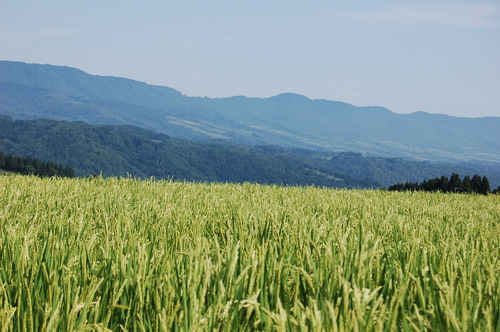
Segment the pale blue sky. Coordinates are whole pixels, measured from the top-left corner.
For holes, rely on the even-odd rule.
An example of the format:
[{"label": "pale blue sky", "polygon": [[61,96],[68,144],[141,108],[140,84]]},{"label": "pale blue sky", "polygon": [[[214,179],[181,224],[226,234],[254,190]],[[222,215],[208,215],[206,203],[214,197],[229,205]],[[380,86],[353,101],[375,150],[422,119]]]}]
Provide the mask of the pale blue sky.
[{"label": "pale blue sky", "polygon": [[0,0],[0,59],[77,67],[91,74],[125,77],[153,84],[169,86],[189,96],[227,97],[237,95],[268,97],[284,92],[293,92],[315,99],[337,100],[361,106],[384,106],[397,113],[422,111],[460,116],[500,116],[500,1],[311,1],[240,1],[144,1]]}]

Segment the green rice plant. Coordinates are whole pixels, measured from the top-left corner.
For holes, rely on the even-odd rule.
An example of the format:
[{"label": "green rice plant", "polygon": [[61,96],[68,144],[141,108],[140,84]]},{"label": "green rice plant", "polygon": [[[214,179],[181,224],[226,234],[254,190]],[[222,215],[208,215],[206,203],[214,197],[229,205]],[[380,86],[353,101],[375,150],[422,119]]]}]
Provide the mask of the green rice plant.
[{"label": "green rice plant", "polygon": [[417,192],[391,192],[372,190],[339,190],[310,187],[286,187],[249,184],[211,184],[110,178],[70,179],[15,176],[0,176],[0,331],[236,331],[500,331],[500,197]]}]

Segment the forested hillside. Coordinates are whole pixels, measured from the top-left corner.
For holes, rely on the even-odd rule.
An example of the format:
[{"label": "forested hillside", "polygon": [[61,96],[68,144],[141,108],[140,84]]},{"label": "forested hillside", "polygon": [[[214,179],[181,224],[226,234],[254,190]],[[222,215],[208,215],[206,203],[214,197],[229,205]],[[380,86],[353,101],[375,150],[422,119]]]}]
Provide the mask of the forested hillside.
[{"label": "forested hillside", "polygon": [[386,187],[397,182],[419,181],[456,172],[462,174],[478,174],[487,175],[494,187],[500,185],[500,165],[491,164],[488,169],[478,167],[437,164],[426,162],[413,162],[395,158],[377,158],[367,157],[357,153],[343,153],[335,154],[299,149],[284,148],[276,146],[242,146],[226,141],[218,141],[202,143],[173,138],[134,126],[89,125],[83,122],[71,122],[40,119],[36,120],[13,120],[9,117],[0,116],[0,150],[7,154],[11,154],[51,161],[68,166],[75,170],[76,176],[86,176],[101,173],[105,176],[132,176],[144,178],[153,177],[197,181],[234,182],[253,182],[265,184],[310,185],[333,187]]},{"label": "forested hillside", "polygon": [[173,139],[166,135],[159,134],[136,127],[126,126],[95,126],[80,122],[61,122],[50,120],[13,120],[3,115],[0,119],[0,150],[10,153],[49,159],[72,166],[78,176],[101,174],[105,176],[130,176],[146,178],[152,177],[196,181],[235,182],[255,182],[265,184],[304,185],[313,185],[333,187],[365,187],[380,186],[375,182],[367,179],[359,180],[344,174],[336,173],[310,158],[306,158],[282,151],[277,153],[274,148],[256,148],[246,149],[242,147],[212,144],[201,144],[179,139]]}]

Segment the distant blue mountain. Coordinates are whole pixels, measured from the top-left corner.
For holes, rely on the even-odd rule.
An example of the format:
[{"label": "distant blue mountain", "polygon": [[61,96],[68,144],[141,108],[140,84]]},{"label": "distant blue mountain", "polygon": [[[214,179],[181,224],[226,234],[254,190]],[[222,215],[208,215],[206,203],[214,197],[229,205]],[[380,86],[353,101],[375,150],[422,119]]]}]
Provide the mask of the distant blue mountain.
[{"label": "distant blue mountain", "polygon": [[270,98],[249,98],[241,96],[228,98],[210,98],[188,97],[171,88],[151,85],[129,79],[90,75],[75,68],[5,61],[0,61],[0,113],[16,119],[42,118],[71,121],[82,121],[93,124],[108,124],[135,125],[174,137],[196,140],[229,140],[248,145],[278,145],[336,152],[345,151],[355,151],[374,156],[401,157],[418,160],[443,161],[475,161],[500,162],[500,141],[498,133],[500,126],[500,117],[474,118],[463,118],[420,112],[404,115],[394,113],[383,107],[359,107],[338,101],[314,100],[296,94],[286,93]]}]

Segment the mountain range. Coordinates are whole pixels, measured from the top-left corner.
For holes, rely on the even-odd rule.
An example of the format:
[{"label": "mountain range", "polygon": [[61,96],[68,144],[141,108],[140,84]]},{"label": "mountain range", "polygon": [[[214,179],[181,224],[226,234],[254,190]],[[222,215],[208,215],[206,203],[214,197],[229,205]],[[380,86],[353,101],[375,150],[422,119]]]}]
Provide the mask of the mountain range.
[{"label": "mountain range", "polygon": [[286,93],[269,98],[249,98],[242,96],[219,98],[188,97],[172,88],[152,85],[124,78],[91,75],[75,68],[7,61],[0,61],[0,113],[16,119],[33,119],[42,118],[69,121],[81,121],[91,124],[134,125],[176,138],[203,141],[231,141],[245,145],[276,145],[292,148],[303,148],[330,152],[353,151],[369,156],[392,157],[443,162],[500,162],[500,143],[498,132],[500,117],[464,118],[421,112],[409,114],[396,114],[383,107],[359,107],[338,101],[313,100],[301,95]]}]

